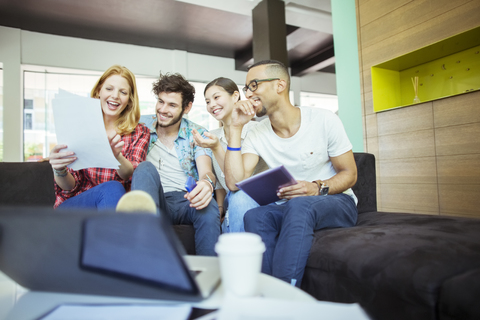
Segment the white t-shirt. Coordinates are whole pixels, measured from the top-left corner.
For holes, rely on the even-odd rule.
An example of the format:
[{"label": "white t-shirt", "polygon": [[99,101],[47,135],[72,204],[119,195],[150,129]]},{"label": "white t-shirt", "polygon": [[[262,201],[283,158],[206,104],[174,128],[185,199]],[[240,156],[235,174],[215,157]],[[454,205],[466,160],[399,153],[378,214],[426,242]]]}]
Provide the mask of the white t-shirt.
[{"label": "white t-shirt", "polygon": [[186,191],[185,187],[185,183],[188,177],[180,165],[178,157],[175,148],[169,149],[158,139],[150,151],[147,155],[146,160],[151,162],[156,168],[160,176],[164,193],[175,191]]},{"label": "white t-shirt", "polygon": [[[229,190],[226,185],[224,172],[221,169],[214,155],[212,159],[213,163],[213,166],[217,180],[217,184],[216,189],[222,188],[227,191]],[[221,127],[208,131],[212,134],[219,138],[220,145],[221,145],[224,151],[226,151],[227,145],[227,141],[223,127]],[[249,131],[260,123],[255,121],[254,121],[250,121],[242,128],[241,139],[242,143]],[[264,171],[269,168],[261,158],[255,169],[254,174]]]},{"label": "white t-shirt", "polygon": [[[242,154],[251,153],[260,156],[271,169],[283,164],[296,180],[312,181],[317,180],[326,180],[337,174],[329,158],[339,156],[351,150],[352,146],[345,132],[343,125],[337,115],[328,110],[308,107],[300,107],[301,113],[301,124],[299,130],[294,136],[287,138],[280,138],[273,130],[269,119],[264,120],[250,130],[242,146]],[[352,190],[348,189],[344,193],[348,194],[358,203]]]}]

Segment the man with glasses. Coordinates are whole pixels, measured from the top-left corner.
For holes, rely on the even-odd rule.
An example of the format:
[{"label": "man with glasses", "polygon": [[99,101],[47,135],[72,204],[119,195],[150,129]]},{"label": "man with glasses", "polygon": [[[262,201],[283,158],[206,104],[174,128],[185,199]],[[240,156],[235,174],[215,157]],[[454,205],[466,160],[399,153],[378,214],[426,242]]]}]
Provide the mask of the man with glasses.
[{"label": "man with glasses", "polygon": [[[225,171],[227,186],[232,190],[236,190],[235,183],[250,177],[260,157],[272,168],[284,165],[297,181],[297,184],[279,189],[278,194],[281,201],[249,210],[244,217],[245,231],[260,234],[266,246],[262,264],[262,272],[269,274],[300,287],[313,239],[314,231],[322,229],[354,226],[357,219],[356,197],[350,188],[356,183],[357,171],[352,151],[352,146],[338,117],[329,110],[306,107],[297,108],[290,103],[289,96],[290,79],[287,68],[280,62],[273,60],[267,60],[256,63],[249,68],[246,85],[244,91],[248,100],[237,102],[230,127],[230,137],[225,158]],[[255,115],[260,116],[266,115],[269,117],[251,130],[241,146],[240,141],[241,128]]]}]

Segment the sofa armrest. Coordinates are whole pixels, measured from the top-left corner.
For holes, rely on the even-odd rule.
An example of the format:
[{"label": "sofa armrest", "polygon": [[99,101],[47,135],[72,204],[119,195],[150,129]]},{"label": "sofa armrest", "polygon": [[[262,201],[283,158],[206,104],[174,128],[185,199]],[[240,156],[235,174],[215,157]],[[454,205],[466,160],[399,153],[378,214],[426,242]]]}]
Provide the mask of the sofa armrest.
[{"label": "sofa armrest", "polygon": [[53,174],[51,166],[48,162],[0,162],[0,205],[5,205],[16,206],[20,205],[25,206],[53,206],[55,201],[54,180]]},{"label": "sofa armrest", "polygon": [[375,155],[366,153],[354,153],[354,156],[357,167],[357,181],[352,189],[359,200],[357,206],[359,214],[366,212],[370,212],[377,211],[376,184]]}]

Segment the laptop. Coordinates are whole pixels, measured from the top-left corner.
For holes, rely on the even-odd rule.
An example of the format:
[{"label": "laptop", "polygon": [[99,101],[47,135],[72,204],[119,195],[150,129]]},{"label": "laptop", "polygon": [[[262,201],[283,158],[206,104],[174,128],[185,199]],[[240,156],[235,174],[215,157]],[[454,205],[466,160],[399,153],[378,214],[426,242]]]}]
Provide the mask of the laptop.
[{"label": "laptop", "polygon": [[36,208],[2,207],[0,211],[0,270],[20,285],[34,291],[41,291],[171,300],[182,301],[199,301],[208,297],[220,283],[220,273],[217,257],[187,256],[167,217],[148,214],[135,214],[78,210],[62,211],[49,208]]}]

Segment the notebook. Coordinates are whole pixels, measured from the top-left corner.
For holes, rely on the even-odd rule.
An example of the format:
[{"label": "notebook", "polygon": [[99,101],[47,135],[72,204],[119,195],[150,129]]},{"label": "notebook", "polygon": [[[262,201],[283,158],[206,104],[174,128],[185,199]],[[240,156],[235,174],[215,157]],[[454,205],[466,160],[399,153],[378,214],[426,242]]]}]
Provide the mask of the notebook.
[{"label": "notebook", "polygon": [[183,247],[166,217],[147,214],[122,214],[113,212],[103,213],[82,210],[62,211],[45,208],[31,208],[5,207],[0,209],[0,270],[20,285],[34,291],[73,293],[185,301],[199,301],[209,296],[220,282],[220,275],[217,257],[186,256]]},{"label": "notebook", "polygon": [[277,195],[277,190],[283,187],[298,183],[283,165],[278,167],[269,169],[242,181],[236,184],[237,187],[246,193],[260,205],[266,205],[280,200]]}]

